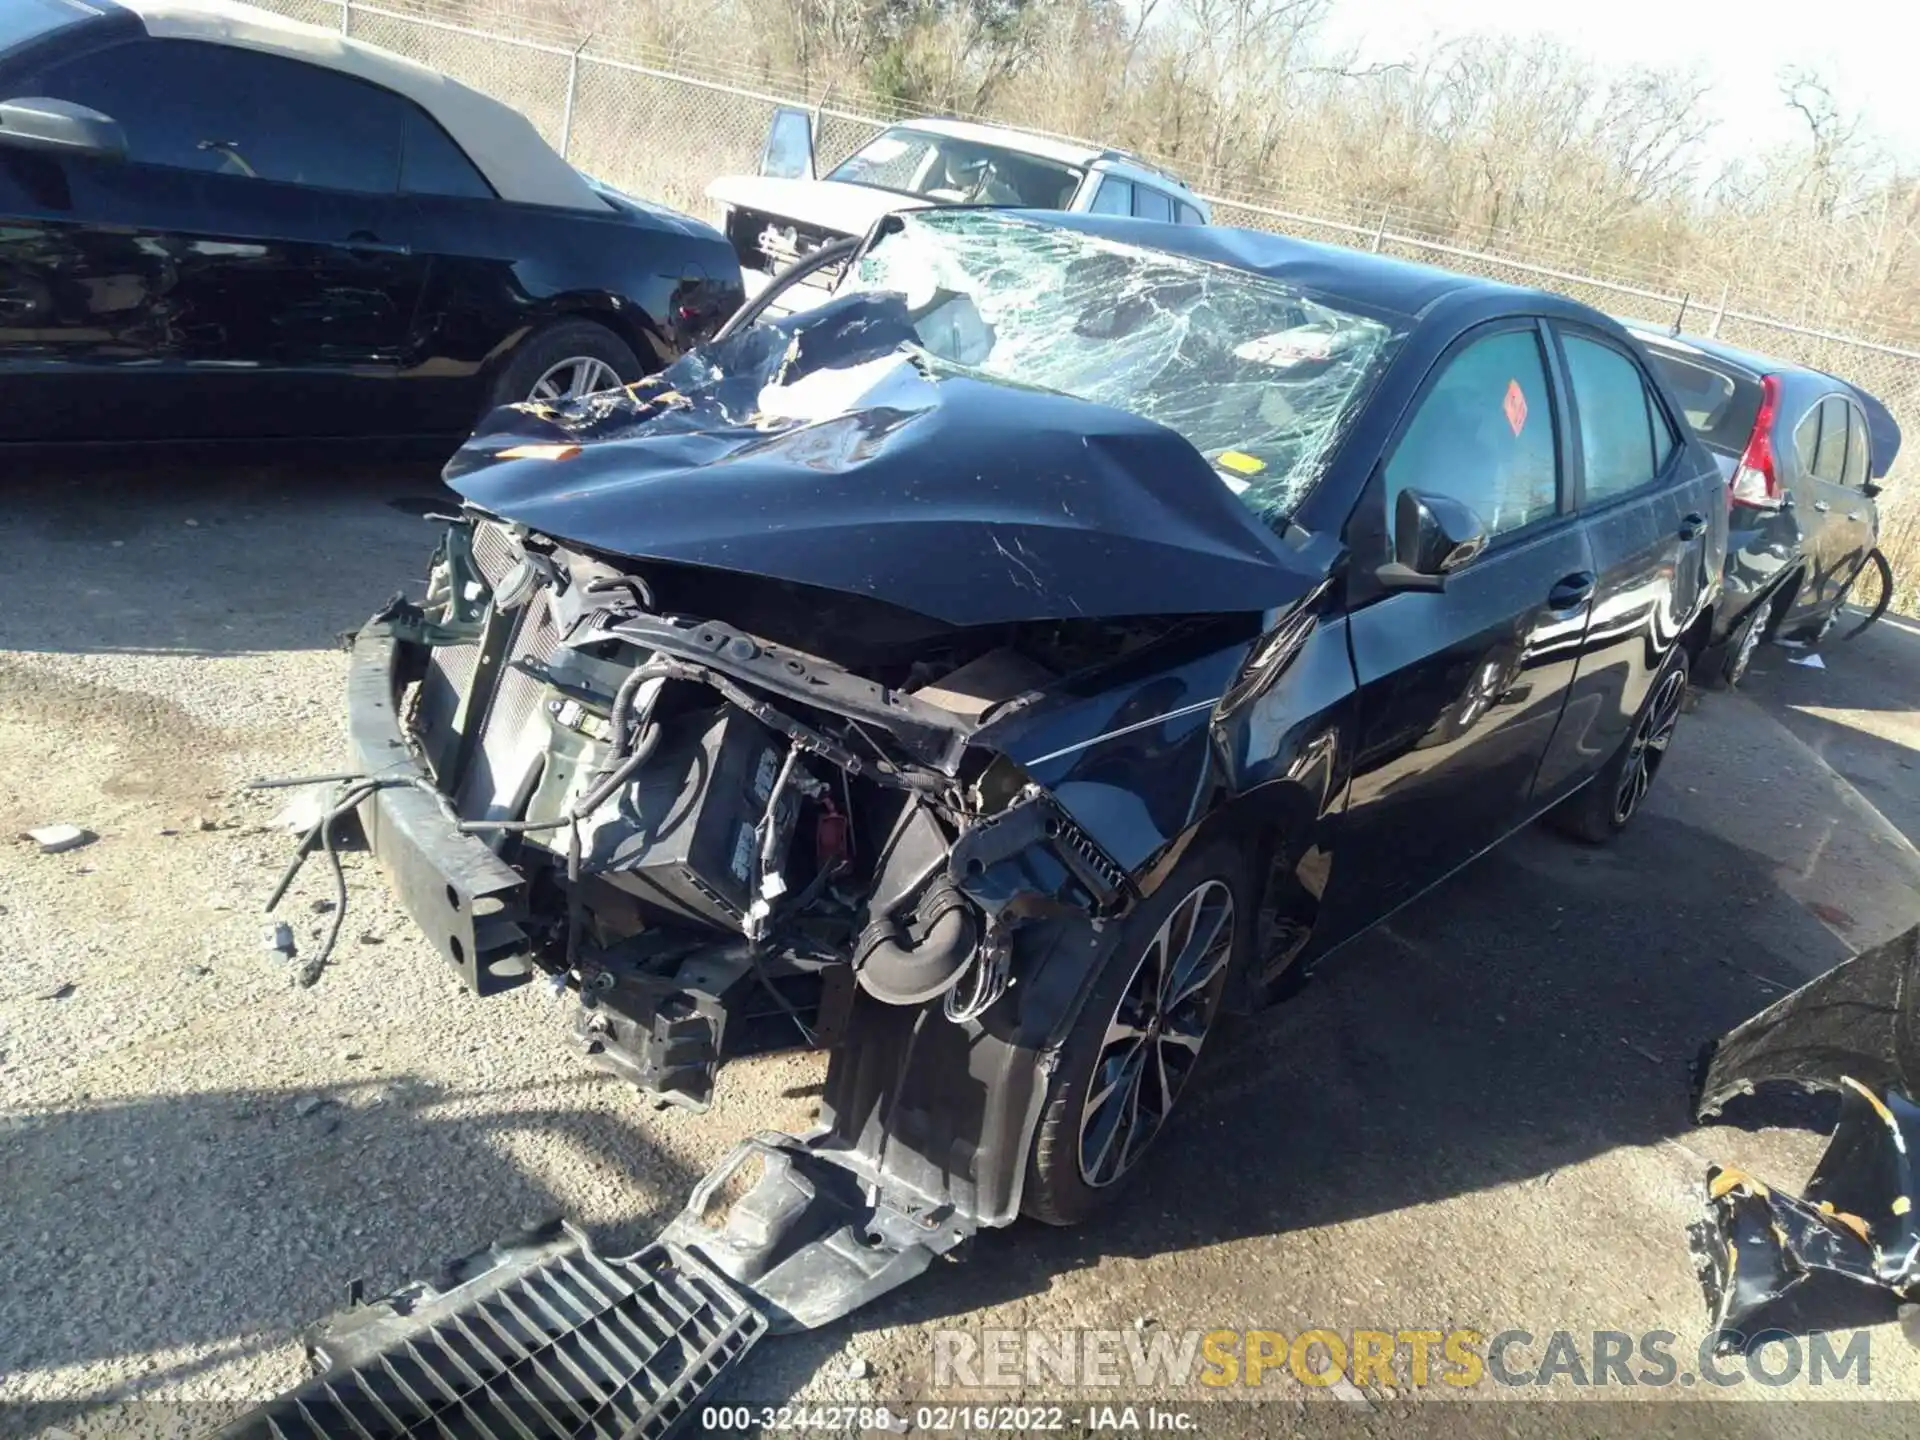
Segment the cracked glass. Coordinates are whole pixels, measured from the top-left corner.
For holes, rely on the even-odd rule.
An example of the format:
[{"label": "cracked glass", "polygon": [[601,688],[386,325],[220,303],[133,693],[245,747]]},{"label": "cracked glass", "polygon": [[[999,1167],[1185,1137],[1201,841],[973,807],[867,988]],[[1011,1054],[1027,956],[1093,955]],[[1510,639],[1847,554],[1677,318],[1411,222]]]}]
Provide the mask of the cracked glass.
[{"label": "cracked glass", "polygon": [[1259,274],[988,211],[906,214],[849,272],[838,293],[887,292],[903,294],[922,347],[938,361],[997,381],[1053,391],[1132,412],[1178,432],[1210,461],[1221,481],[1268,524],[1288,519],[1314,486],[1404,329]]}]

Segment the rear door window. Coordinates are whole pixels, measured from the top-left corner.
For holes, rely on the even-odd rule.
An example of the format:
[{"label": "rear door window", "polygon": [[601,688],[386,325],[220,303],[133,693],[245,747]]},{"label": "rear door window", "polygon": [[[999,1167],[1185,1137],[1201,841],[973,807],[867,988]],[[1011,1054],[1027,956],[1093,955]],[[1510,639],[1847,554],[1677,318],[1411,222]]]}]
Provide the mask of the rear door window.
[{"label": "rear door window", "polygon": [[1135,217],[1170,223],[1173,217],[1172,201],[1162,192],[1137,184],[1134,188],[1134,212]]},{"label": "rear door window", "polygon": [[1185,225],[1204,225],[1206,221],[1204,214],[1196,207],[1183,201],[1179,206],[1178,223]]},{"label": "rear door window", "polygon": [[1558,464],[1545,367],[1536,331],[1529,328],[1504,331],[1473,341],[1444,364],[1385,467],[1387,516],[1394,517],[1398,493],[1407,489],[1450,497],[1471,508],[1493,536],[1504,534],[1555,514],[1558,508]]},{"label": "rear door window", "polygon": [[1848,444],[1843,481],[1848,487],[1858,489],[1868,480],[1870,472],[1870,439],[1864,415],[1857,407],[1849,405]]},{"label": "rear door window", "polygon": [[1829,396],[1820,403],[1818,436],[1811,471],[1817,479],[1837,484],[1843,482],[1848,444],[1850,404],[1841,396]]},{"label": "rear door window", "polygon": [[1129,215],[1133,214],[1134,188],[1130,182],[1107,176],[1101,181],[1092,206],[1092,213],[1119,215]]},{"label": "rear door window", "polygon": [[398,187],[407,103],[388,90],[321,67],[241,48],[188,40],[143,40],[108,47],[48,66],[37,82],[42,94],[98,109],[120,122],[133,163],[348,191],[391,194]]},{"label": "rear door window", "polygon": [[1638,490],[1653,481],[1673,451],[1675,441],[1670,424],[1650,392],[1640,368],[1625,352],[1591,339],[1567,333],[1563,340],[1584,460],[1584,495],[1589,504]]}]

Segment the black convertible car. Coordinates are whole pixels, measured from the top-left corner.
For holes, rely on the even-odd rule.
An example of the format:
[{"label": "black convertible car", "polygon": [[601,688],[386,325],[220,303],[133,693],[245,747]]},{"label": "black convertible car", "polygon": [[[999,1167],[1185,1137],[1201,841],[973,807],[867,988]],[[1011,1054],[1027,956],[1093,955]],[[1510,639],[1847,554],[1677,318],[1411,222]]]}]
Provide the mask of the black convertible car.
[{"label": "black convertible car", "polygon": [[738,263],[728,242],[712,228],[593,183],[566,163],[519,113],[426,67],[323,28],[224,0],[4,0],[0,15],[0,442],[103,442],[335,437],[463,437],[493,404],[608,389],[658,369],[725,320],[742,299]]},{"label": "black convertible car", "polygon": [[1571,300],[1265,235],[1099,218],[942,209],[883,220],[826,306],[773,324],[739,321],[650,381],[571,404],[499,410],[448,467],[467,513],[445,533],[422,602],[395,600],[356,637],[349,704],[359,780],[346,793],[414,918],[472,989],[485,994],[543,972],[573,992],[578,1043],[656,1098],[705,1107],[727,1056],[803,1043],[832,1050],[819,1131],[745,1145],[764,1164],[760,1186],[695,1247],[788,1319],[817,1324],[985,1225],[1085,1217],[1142,1164],[1221,1011],[1273,999],[1300,970],[1541,814],[1592,842],[1629,823],[1664,757],[1716,598],[1728,530],[1722,477],[1619,325]]}]

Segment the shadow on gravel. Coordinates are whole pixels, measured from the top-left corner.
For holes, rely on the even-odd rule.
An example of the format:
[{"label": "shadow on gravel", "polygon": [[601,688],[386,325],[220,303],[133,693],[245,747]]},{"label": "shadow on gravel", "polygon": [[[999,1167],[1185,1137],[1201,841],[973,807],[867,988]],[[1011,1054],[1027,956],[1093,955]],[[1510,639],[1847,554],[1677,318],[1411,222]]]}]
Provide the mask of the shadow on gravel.
[{"label": "shadow on gravel", "polygon": [[[118,1358],[139,1374],[114,1386],[114,1398],[134,1398],[159,1386],[176,1391],[209,1366],[280,1345],[345,1303],[348,1282],[364,1278],[369,1297],[433,1274],[441,1262],[484,1248],[525,1223],[562,1212],[560,1198],[512,1159],[516,1131],[561,1136],[626,1209],[589,1229],[606,1254],[629,1253],[679,1209],[696,1176],[653,1144],[637,1105],[605,1109],[521,1104],[512,1090],[462,1093],[405,1075],[307,1092],[226,1091],[87,1104],[49,1112],[0,1114],[0,1162],[11,1216],[52,1217],[0,1227],[0,1267],[9,1295],[0,1301],[0,1375]],[[183,1345],[215,1347],[208,1360],[142,1367],[139,1357]],[[71,1412],[91,1410],[109,1395],[76,1396]],[[591,1074],[574,1083],[582,1090],[612,1081]]]},{"label": "shadow on gravel", "polygon": [[1762,705],[1855,786],[1911,842],[1920,846],[1920,623],[1890,615],[1851,641],[1829,641],[1820,648],[1821,670],[1791,663],[1811,652],[1768,647],[1758,655],[1741,692]]},{"label": "shadow on gravel", "polygon": [[121,453],[35,459],[0,455],[0,550],[7,556],[9,604],[0,615],[0,650],[35,652],[223,654],[323,648],[375,611],[392,592],[421,578],[438,531],[420,517],[429,509],[453,509],[459,502],[438,482],[439,458],[399,459],[342,446],[244,464],[233,450],[166,452],[151,461]]}]

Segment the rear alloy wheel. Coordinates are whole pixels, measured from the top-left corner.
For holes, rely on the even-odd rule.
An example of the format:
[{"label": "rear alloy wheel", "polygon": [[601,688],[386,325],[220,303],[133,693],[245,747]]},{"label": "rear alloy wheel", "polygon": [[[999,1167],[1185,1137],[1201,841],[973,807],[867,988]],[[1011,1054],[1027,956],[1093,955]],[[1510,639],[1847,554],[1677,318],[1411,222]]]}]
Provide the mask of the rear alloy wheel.
[{"label": "rear alloy wheel", "polygon": [[549,368],[534,384],[527,398],[536,402],[556,403],[619,387],[623,382],[610,364],[594,356],[567,357]]},{"label": "rear alloy wheel", "polygon": [[1616,784],[1612,823],[1616,829],[1624,826],[1638,810],[1667,751],[1681,711],[1687,677],[1684,668],[1676,668],[1662,680],[1633,734],[1621,775]]},{"label": "rear alloy wheel", "polygon": [[1770,598],[1756,605],[1740,626],[1728,651],[1721,676],[1725,688],[1737,688],[1744,678],[1752,659],[1764,637],[1774,608],[1774,601]]},{"label": "rear alloy wheel", "polygon": [[1231,844],[1215,843],[1189,855],[1118,928],[1054,1067],[1030,1157],[1022,1209],[1030,1216],[1053,1224],[1073,1224],[1112,1200],[1137,1171],[1193,1075],[1231,974],[1250,940],[1244,859]]},{"label": "rear alloy wheel", "polygon": [[645,370],[629,345],[606,327],[589,320],[559,320],[523,339],[495,379],[488,397],[490,407],[522,403],[565,405],[597,392],[616,389],[641,378]]},{"label": "rear alloy wheel", "polygon": [[1602,844],[1625,827],[1639,810],[1666,755],[1683,708],[1689,676],[1689,657],[1683,648],[1675,648],[1665,670],[1659,677],[1627,738],[1604,768],[1589,782],[1547,814],[1549,823],[1569,836],[1588,844]]}]

